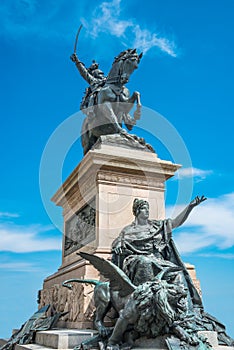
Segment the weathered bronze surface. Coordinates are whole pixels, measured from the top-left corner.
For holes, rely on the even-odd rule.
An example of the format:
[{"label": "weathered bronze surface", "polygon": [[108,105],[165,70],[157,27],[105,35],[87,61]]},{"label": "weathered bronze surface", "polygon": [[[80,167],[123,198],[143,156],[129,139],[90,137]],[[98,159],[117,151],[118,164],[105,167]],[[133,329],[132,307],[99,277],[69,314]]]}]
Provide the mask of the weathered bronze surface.
[{"label": "weathered bronze surface", "polygon": [[112,249],[113,254],[112,257],[114,263],[123,269],[133,283],[137,285],[153,279],[157,274],[167,267],[180,267],[181,271],[176,274],[172,279],[174,283],[182,283],[189,289],[188,298],[188,305],[190,309],[194,306],[200,307],[201,303],[201,299],[183,263],[172,239],[172,230],[185,222],[194,207],[207,199],[203,196],[197,197],[174,219],[158,220],[149,220],[149,203],[143,200],[135,199],[133,205],[133,213],[135,217],[134,222],[123,229],[117,239],[113,242]]},{"label": "weathered bronze surface", "polygon": [[[138,54],[135,49],[128,49],[122,52],[115,58],[110,71],[106,77],[103,72],[99,68],[99,64],[93,60],[92,65],[88,68],[80,61],[76,52],[77,36],[75,45],[74,52],[71,56],[71,60],[75,63],[80,74],[86,81],[89,85],[81,102],[80,108],[86,116],[82,128],[81,137],[84,154],[88,152],[96,142],[101,135],[120,134],[126,140],[143,142],[152,152],[152,147],[143,140],[135,135],[131,135],[122,128],[123,123],[130,131],[136,123],[140,117],[141,111],[140,93],[136,91],[130,97],[130,92],[125,86],[134,70],[137,68],[143,54]],[[135,102],[137,107],[134,113],[134,117],[131,117],[129,113]]]},{"label": "weathered bronze surface", "polygon": [[[206,200],[204,196],[194,199],[175,219],[155,220],[149,220],[149,205],[147,201],[135,199],[133,205],[134,222],[123,229],[117,239],[113,242],[112,253],[112,263],[97,256],[85,253],[79,253],[82,257],[90,262],[104,277],[108,279],[110,283],[91,280],[74,279],[63,282],[65,287],[72,288],[71,282],[95,284],[94,295],[96,310],[94,324],[99,333],[98,337],[92,338],[78,346],[77,349],[93,349],[102,343],[102,347],[108,350],[117,350],[123,346],[130,349],[136,340],[144,336],[155,338],[166,335],[166,344],[170,350],[174,350],[184,348],[205,350],[210,348],[209,343],[200,335],[198,331],[217,331],[219,344],[232,346],[234,342],[225,332],[225,327],[215,318],[204,311],[201,299],[183,263],[172,239],[172,229],[182,225],[188,217],[194,207]],[[119,315],[113,329],[106,328],[104,324],[104,318],[112,306]]]},{"label": "weathered bronze surface", "polygon": [[52,316],[47,317],[46,314],[50,307],[50,305],[46,305],[33,314],[28,321],[25,322],[17,332],[15,332],[5,345],[0,348],[0,350],[13,350],[15,346],[15,345],[19,344],[20,345],[32,343],[34,342],[35,334],[37,331],[48,330],[54,327],[56,323],[61,315],[60,313],[57,313]]}]

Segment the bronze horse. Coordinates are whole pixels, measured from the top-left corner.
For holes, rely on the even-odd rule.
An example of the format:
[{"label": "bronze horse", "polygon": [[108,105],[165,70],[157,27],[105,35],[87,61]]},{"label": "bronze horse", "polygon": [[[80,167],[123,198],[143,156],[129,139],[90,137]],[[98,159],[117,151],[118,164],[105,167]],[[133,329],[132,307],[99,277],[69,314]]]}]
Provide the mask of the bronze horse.
[{"label": "bronze horse", "polygon": [[[81,107],[86,116],[82,128],[82,145],[84,150],[84,154],[87,153],[96,142],[101,135],[120,134],[127,139],[142,142],[142,139],[128,133],[122,128],[123,122],[130,131],[136,123],[136,120],[140,118],[141,110],[140,93],[136,91],[130,97],[130,92],[124,85],[129,81],[129,77],[138,66],[142,56],[142,53],[138,55],[135,49],[129,49],[120,53],[115,59],[107,78],[103,77],[103,72],[98,69],[98,65],[93,64],[93,69],[86,69],[84,65],[79,60],[75,53],[70,57],[75,63],[80,73],[83,77],[90,85],[90,87],[94,86],[93,91],[91,89],[86,101],[86,105]],[[135,102],[137,107],[133,119],[129,114]]]}]

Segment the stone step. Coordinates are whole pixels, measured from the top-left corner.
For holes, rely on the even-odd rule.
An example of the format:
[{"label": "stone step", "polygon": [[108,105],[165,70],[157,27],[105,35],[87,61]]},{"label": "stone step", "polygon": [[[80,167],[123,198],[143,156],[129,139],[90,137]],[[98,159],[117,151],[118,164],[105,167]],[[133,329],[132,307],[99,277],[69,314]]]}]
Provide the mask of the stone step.
[{"label": "stone step", "polygon": [[16,345],[14,350],[51,350],[51,348],[42,346],[43,345],[34,344],[20,345],[18,344]]},{"label": "stone step", "polygon": [[[97,334],[97,331],[88,329],[84,330],[70,329],[53,329],[55,330],[43,331],[37,332],[35,342],[36,340],[36,344],[18,345],[15,346],[15,350],[49,350],[53,349],[66,350],[72,349],[83,341]],[[164,337],[160,337],[157,339],[151,339],[143,338],[137,341],[135,347],[131,350],[153,350],[157,349],[164,350],[168,350],[168,349],[165,343]],[[234,347],[222,346],[218,346],[217,337],[216,332],[207,332],[201,332],[208,340],[212,344],[212,349],[217,350],[234,350]],[[3,339],[0,339],[0,346],[4,345],[7,341]]]},{"label": "stone step", "polygon": [[[36,344],[32,344],[22,345],[16,344],[14,350],[51,350],[51,348],[47,347],[42,347],[44,346]],[[6,339],[0,339],[0,347],[1,347],[6,344],[8,340]]]},{"label": "stone step", "polygon": [[35,343],[38,345],[55,349],[72,349],[83,341],[97,334],[97,331],[88,329],[87,330],[67,329],[53,329],[55,330],[42,331],[38,331],[36,334]]},{"label": "stone step", "polygon": [[[42,331],[37,331],[35,339],[35,344],[30,344],[20,345],[18,344],[15,346],[15,350],[45,350],[50,349],[48,350],[55,349],[72,349],[79,344],[87,339],[88,339],[97,334],[97,331],[88,329],[87,330],[67,329],[52,329],[54,330]],[[7,340],[3,339],[0,339],[0,347],[6,344]]]}]

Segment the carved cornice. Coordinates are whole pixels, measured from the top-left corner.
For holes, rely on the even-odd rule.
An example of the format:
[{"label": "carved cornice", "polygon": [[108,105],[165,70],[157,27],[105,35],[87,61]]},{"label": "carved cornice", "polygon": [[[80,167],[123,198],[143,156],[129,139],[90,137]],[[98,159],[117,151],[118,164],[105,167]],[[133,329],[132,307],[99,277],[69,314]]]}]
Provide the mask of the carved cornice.
[{"label": "carved cornice", "polygon": [[122,186],[128,186],[138,188],[164,190],[164,182],[169,178],[174,175],[174,173],[180,166],[169,161],[165,161],[158,158],[154,153],[125,149],[121,147],[107,146],[108,147],[101,146],[101,148],[89,151],[80,163],[74,170],[57,192],[52,199],[56,204],[64,208],[64,216],[69,215],[69,210],[78,209],[90,198],[90,193],[93,195],[97,194],[97,182],[102,183],[119,184]]},{"label": "carved cornice", "polygon": [[143,176],[138,176],[126,174],[120,174],[116,172],[106,172],[102,171],[97,174],[97,179],[98,183],[102,183],[119,184],[123,186],[140,187],[155,188],[164,190],[165,186],[164,185],[164,180],[159,178],[155,178],[142,175]]}]

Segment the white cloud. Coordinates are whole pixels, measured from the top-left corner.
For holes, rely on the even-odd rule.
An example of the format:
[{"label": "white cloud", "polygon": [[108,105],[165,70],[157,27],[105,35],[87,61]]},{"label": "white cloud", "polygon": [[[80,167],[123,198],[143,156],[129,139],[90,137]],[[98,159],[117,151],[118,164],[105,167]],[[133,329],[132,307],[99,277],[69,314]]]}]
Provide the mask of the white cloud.
[{"label": "white cloud", "polygon": [[184,254],[189,253],[191,253],[208,247],[214,245],[214,239],[208,236],[201,230],[199,232],[199,227],[194,229],[195,232],[187,232],[185,229],[184,231],[174,235],[174,239],[179,249],[180,253]]},{"label": "white cloud", "polygon": [[7,218],[17,218],[21,216],[17,213],[4,212],[0,212],[0,219],[2,218],[6,219]]},{"label": "white cloud", "polygon": [[[93,37],[97,37],[100,32],[108,32],[114,36],[121,37],[125,32],[127,28],[133,26],[132,20],[120,20],[119,16],[121,11],[120,8],[120,4],[121,0],[114,0],[111,2],[104,2],[99,5],[94,11],[92,20],[90,24],[90,33]],[[87,27],[87,22],[83,20],[83,24]]]},{"label": "white cloud", "polygon": [[154,47],[158,48],[162,51],[168,54],[173,57],[177,57],[176,51],[176,47],[174,42],[167,39],[168,38],[159,37],[159,35],[155,33],[151,33],[149,30],[145,29],[141,29],[139,25],[136,25],[133,30],[135,34],[135,39],[133,45],[134,49],[135,47],[144,52],[145,53],[150,49]]},{"label": "white cloud", "polygon": [[[181,252],[186,253],[193,252],[206,247],[215,247],[224,250],[234,246],[234,236],[233,232],[234,222],[234,193],[230,193],[216,198],[210,198],[192,211],[188,219],[183,225],[179,232],[174,235],[175,240]],[[182,206],[177,206],[176,211],[178,212],[182,210]]]},{"label": "white cloud", "polygon": [[83,24],[86,28],[91,36],[97,37],[100,32],[108,33],[116,37],[125,39],[127,41],[127,45],[142,51],[145,53],[151,48],[155,47],[173,57],[177,57],[176,51],[176,47],[175,43],[167,38],[163,37],[156,33],[152,33],[149,29],[142,29],[139,24],[137,24],[135,20],[131,18],[127,20],[121,19],[121,0],[113,0],[109,2],[103,2],[93,11],[92,18],[88,21],[82,20]]},{"label": "white cloud", "polygon": [[[15,39],[22,38],[31,37],[35,38],[59,40],[71,40],[71,36],[75,25],[81,21],[86,29],[86,33],[96,39],[100,33],[106,33],[120,39],[127,46],[141,50],[145,53],[150,49],[156,48],[173,57],[177,56],[177,49],[175,43],[152,29],[146,28],[141,28],[134,18],[123,18],[121,6],[121,0],[103,1],[92,10],[87,10],[87,6],[75,1],[67,8],[67,12],[62,22],[61,15],[63,12],[64,0],[56,0],[51,7],[50,2],[41,2],[37,0],[9,0],[5,2],[0,2],[0,36],[11,37]],[[85,12],[85,18],[77,18],[79,14],[83,15]]]},{"label": "white cloud", "polygon": [[226,253],[220,254],[222,253],[215,253],[211,254],[199,254],[199,256],[209,258],[215,258],[222,259],[233,260],[234,258],[234,254],[228,253],[224,254]]},{"label": "white cloud", "polygon": [[[0,223],[0,251],[8,251],[20,253],[25,252],[43,251],[54,250],[61,250],[61,237],[55,238],[50,238],[48,232],[54,230],[53,226],[44,226],[36,225],[26,226],[22,226],[14,224],[4,223]],[[45,237],[41,234],[46,232],[49,237]]]},{"label": "white cloud", "polygon": [[192,177],[201,179],[201,180],[205,179],[205,178],[213,173],[213,171],[211,170],[203,170],[198,168],[192,167],[188,167],[190,168],[183,168],[179,169],[177,173],[176,172],[176,176],[177,180],[178,178],[180,179]]},{"label": "white cloud", "polygon": [[14,262],[12,263],[0,263],[0,269],[5,270],[3,271],[10,270],[8,271],[26,272],[36,272],[41,270],[41,269],[30,263],[24,262]]}]

